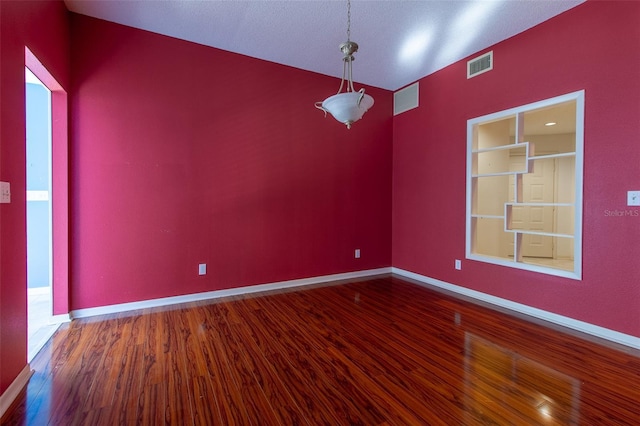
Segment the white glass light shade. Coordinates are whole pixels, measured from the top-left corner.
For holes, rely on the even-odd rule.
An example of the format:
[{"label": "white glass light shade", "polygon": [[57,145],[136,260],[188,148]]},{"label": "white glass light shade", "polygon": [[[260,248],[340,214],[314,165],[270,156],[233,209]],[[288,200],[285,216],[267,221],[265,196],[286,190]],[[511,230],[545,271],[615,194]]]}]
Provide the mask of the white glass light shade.
[{"label": "white glass light shade", "polygon": [[335,119],[350,128],[351,124],[361,119],[364,114],[374,103],[373,98],[369,95],[358,92],[346,92],[333,95],[322,102],[322,109],[329,112]]}]

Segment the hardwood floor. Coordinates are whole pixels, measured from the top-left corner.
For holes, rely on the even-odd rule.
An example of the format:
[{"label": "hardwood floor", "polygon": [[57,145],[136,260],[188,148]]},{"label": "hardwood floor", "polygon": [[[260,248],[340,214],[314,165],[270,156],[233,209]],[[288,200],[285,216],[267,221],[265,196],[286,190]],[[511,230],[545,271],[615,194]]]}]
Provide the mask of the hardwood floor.
[{"label": "hardwood floor", "polygon": [[2,424],[67,425],[165,424],[244,425],[446,425],[507,424],[640,425],[640,351],[622,347],[612,347],[499,312],[414,285],[392,276],[364,281],[175,306],[76,320],[62,327],[31,363],[35,372],[23,394],[2,418]]}]

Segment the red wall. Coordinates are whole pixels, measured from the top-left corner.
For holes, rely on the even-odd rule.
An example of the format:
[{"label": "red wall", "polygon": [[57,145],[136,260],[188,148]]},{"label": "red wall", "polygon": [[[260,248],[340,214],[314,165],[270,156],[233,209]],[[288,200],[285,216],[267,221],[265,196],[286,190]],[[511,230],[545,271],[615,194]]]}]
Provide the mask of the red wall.
[{"label": "red wall", "polygon": [[[626,191],[640,188],[640,2],[601,2],[589,1],[532,29],[493,46],[494,70],[470,80],[466,80],[466,59],[420,80],[420,107],[394,118],[393,179],[393,266],[475,290],[635,336],[640,336],[640,216],[611,217],[604,211],[634,209],[626,206]],[[583,281],[559,278],[472,261],[463,261],[462,271],[454,271],[454,259],[465,259],[466,121],[475,117],[583,89],[585,93]]]},{"label": "red wall", "polygon": [[11,204],[0,204],[0,394],[2,394],[26,365],[26,341],[27,329],[26,306],[26,184],[25,112],[25,84],[24,79],[25,45],[30,49],[63,87],[69,87],[69,39],[68,14],[63,2],[33,1],[0,1],[0,180],[11,182]]},{"label": "red wall", "polygon": [[[87,17],[72,14],[71,169],[72,264],[71,310],[389,266],[391,262],[391,183],[392,93],[380,89],[366,88],[377,104],[350,130],[314,108],[313,104],[336,92],[339,80]],[[198,263],[208,263],[208,275],[197,276]],[[355,248],[362,249],[362,258],[354,259]]]},{"label": "red wall", "polygon": [[[349,131],[313,108],[313,104],[338,90],[335,79],[76,15],[70,19],[61,1],[0,1],[0,180],[12,182],[12,203],[0,205],[0,394],[26,365],[26,284],[24,100],[24,45],[28,45],[70,96],[71,274],[70,310],[227,288],[389,266],[397,267],[640,337],[640,218],[606,216],[604,210],[625,209],[626,190],[640,189],[640,79],[640,2],[588,2],[494,47],[495,70],[467,81],[464,60],[420,81],[420,107],[391,119],[391,93],[370,88],[377,104]],[[466,119],[581,89],[586,91],[583,281],[575,281],[464,260],[462,272],[453,270],[453,258],[464,259],[464,230]],[[207,262],[209,275],[197,277],[197,263]],[[353,259],[353,249],[362,249],[362,259]]]}]

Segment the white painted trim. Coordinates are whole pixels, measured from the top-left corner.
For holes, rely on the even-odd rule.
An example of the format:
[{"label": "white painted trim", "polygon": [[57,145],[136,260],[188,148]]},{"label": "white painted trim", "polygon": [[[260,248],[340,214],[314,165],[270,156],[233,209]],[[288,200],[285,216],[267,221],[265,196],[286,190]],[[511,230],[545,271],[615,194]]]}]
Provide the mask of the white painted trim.
[{"label": "white painted trim", "polygon": [[398,268],[393,267],[391,273],[407,278],[411,279],[423,284],[427,287],[431,286],[436,287],[481,301],[553,323],[584,333],[637,349],[640,349],[640,338],[574,319],[498,297],[459,286]]},{"label": "white painted trim", "polygon": [[[465,232],[465,255],[467,259],[518,269],[525,270],[578,280],[582,280],[582,260],[583,174],[585,89],[562,95],[478,117],[467,120],[466,177],[466,209]],[[574,267],[572,271],[567,271],[548,266],[530,264],[512,259],[500,258],[472,252],[472,223],[473,217],[480,217],[472,215],[472,208],[473,178],[479,176],[473,174],[473,153],[501,149],[510,149],[503,147],[497,147],[485,149],[473,149],[473,143],[477,129],[477,125],[512,116],[516,117],[516,129],[520,129],[520,115],[529,111],[564,103],[569,101],[576,101],[575,193],[574,212]],[[526,158],[535,159],[536,155],[530,158],[527,150]],[[488,174],[485,176],[491,176],[496,174]]]},{"label": "white painted trim", "polygon": [[66,323],[71,321],[71,317],[70,314],[60,314],[58,315],[52,315],[49,319],[49,324],[61,324]]},{"label": "white painted trim", "polygon": [[0,397],[0,418],[4,415],[16,398],[27,384],[33,372],[31,369],[29,364],[27,364],[5,391]]},{"label": "white painted trim", "polygon": [[72,319],[123,312],[140,309],[157,307],[219,298],[253,293],[270,291],[288,288],[297,287],[330,282],[335,281],[347,280],[378,275],[390,274],[392,269],[391,267],[382,268],[337,274],[313,277],[279,282],[248,286],[170,297],[146,300],[142,301],[111,305],[92,308],[80,309],[71,311],[70,315]]}]

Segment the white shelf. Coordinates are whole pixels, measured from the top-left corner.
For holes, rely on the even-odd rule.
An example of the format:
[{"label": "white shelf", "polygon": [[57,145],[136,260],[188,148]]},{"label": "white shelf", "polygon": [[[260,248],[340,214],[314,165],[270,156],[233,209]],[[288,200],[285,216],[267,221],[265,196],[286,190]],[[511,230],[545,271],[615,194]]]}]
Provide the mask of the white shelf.
[{"label": "white shelf", "polygon": [[527,150],[528,148],[529,142],[521,142],[519,143],[513,143],[505,145],[501,145],[493,147],[476,149],[472,150],[472,153],[478,153],[489,152],[493,151],[506,150],[520,148],[527,146]]},{"label": "white shelf", "polygon": [[505,206],[509,205],[517,207],[522,206],[541,206],[562,207],[573,207],[576,205],[573,203],[538,203],[532,202],[528,203],[506,202]]},{"label": "white shelf", "polygon": [[494,173],[478,174],[474,174],[473,173],[472,178],[484,177],[501,176],[513,175],[522,174],[522,172],[516,172],[510,171],[508,172],[498,172]]},{"label": "white shelf", "polygon": [[505,228],[504,230],[505,232],[516,233],[526,235],[526,234],[531,235],[539,235],[544,236],[555,237],[574,238],[574,234],[566,234],[554,233],[534,231],[527,230],[513,229],[509,229]]},{"label": "white shelf", "polygon": [[529,160],[550,159],[557,158],[575,157],[577,153],[573,152],[568,152],[566,153],[551,154],[545,155],[533,156],[529,157]]},{"label": "white shelf", "polygon": [[506,218],[502,215],[495,215],[477,214],[471,214],[471,217],[474,218],[496,219],[504,220]]},{"label": "white shelf", "polygon": [[507,232],[523,234],[547,236],[552,237],[557,237],[574,238],[574,234],[570,234],[547,232],[523,229],[517,229],[509,228],[511,215],[511,207],[527,207],[531,206],[538,207],[575,207],[574,203],[523,203],[509,202],[504,204],[505,208],[505,226],[504,231]]}]

